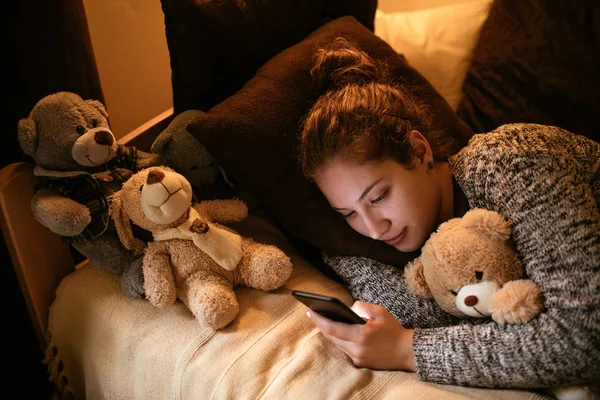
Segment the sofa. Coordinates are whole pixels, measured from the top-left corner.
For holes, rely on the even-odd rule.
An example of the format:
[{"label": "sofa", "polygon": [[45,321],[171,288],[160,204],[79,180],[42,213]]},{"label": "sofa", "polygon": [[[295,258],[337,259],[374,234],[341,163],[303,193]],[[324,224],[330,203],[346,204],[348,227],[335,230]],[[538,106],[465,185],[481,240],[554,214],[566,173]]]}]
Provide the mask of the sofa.
[{"label": "sofa", "polygon": [[[58,398],[93,399],[459,399],[551,399],[550,391],[538,390],[463,387],[424,382],[414,373],[359,368],[324,338],[305,314],[307,308],[291,296],[293,289],[335,296],[350,305],[353,300],[339,277],[322,261],[322,252],[369,257],[402,268],[415,254],[401,254],[367,238],[360,237],[334,215],[316,189],[302,177],[292,157],[299,121],[319,92],[309,83],[310,54],[326,41],[340,35],[350,38],[373,56],[389,64],[396,81],[431,107],[438,123],[462,145],[476,132],[485,132],[507,122],[537,122],[557,125],[597,139],[599,78],[593,72],[599,61],[598,19],[581,17],[600,10],[593,2],[476,0],[410,11],[384,12],[375,1],[247,1],[199,2],[188,0],[162,0],[171,64],[175,115],[191,108],[206,112],[190,124],[187,130],[210,151],[232,180],[253,195],[258,205],[245,220],[229,225],[242,234],[280,248],[292,259],[293,271],[285,286],[270,292],[237,288],[240,313],[228,327],[217,331],[201,326],[181,302],[159,309],[143,299],[130,299],[122,293],[118,277],[85,260],[75,263],[71,249],[62,239],[36,222],[29,207],[36,180],[31,163],[11,164],[0,171],[0,202],[2,229],[38,337],[47,354],[44,361]],[[148,151],[154,139],[170,122],[172,115],[152,121],[120,141]],[[574,55],[573,42],[580,44]]]}]

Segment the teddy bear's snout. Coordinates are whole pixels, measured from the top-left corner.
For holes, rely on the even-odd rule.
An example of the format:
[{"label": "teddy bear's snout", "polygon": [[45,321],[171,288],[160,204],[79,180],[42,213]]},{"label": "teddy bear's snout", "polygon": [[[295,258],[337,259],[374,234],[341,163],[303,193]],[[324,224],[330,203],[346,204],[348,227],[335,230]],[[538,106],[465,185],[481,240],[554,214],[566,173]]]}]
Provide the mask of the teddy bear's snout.
[{"label": "teddy bear's snout", "polygon": [[141,178],[146,181],[140,188],[140,202],[144,215],[152,222],[158,224],[170,224],[175,222],[187,215],[187,212],[192,203],[193,195],[191,187],[185,178],[181,175],[172,171],[167,170],[156,167],[147,171],[147,175]]},{"label": "teddy bear's snout", "polygon": [[471,317],[480,318],[489,316],[491,313],[489,305],[492,295],[502,287],[498,283],[491,281],[483,281],[475,284],[466,285],[461,288],[456,295],[455,304],[459,311]]},{"label": "teddy bear's snout", "polygon": [[466,305],[470,307],[474,306],[478,303],[478,299],[476,296],[472,295],[468,296],[464,299],[465,306]]},{"label": "teddy bear's snout", "polygon": [[94,140],[97,144],[111,146],[113,143],[113,137],[111,133],[105,130],[101,130],[96,132],[94,136]]}]

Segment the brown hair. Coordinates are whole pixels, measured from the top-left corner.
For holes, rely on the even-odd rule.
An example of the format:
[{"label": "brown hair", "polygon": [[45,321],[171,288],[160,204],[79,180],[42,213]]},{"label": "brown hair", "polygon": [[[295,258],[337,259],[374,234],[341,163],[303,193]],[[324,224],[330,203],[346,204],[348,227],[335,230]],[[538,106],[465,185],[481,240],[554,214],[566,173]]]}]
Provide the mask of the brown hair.
[{"label": "brown hair", "polygon": [[317,84],[326,91],[313,105],[302,121],[302,131],[298,148],[300,163],[305,176],[312,179],[333,160],[338,159],[357,164],[391,158],[410,168],[413,166],[413,151],[406,134],[414,129],[422,133],[431,145],[435,161],[443,161],[456,152],[457,142],[439,129],[431,129],[429,107],[418,104],[402,88],[392,84],[385,64],[376,61],[344,38],[338,37],[328,47],[319,49],[316,55],[316,63],[310,72]]}]

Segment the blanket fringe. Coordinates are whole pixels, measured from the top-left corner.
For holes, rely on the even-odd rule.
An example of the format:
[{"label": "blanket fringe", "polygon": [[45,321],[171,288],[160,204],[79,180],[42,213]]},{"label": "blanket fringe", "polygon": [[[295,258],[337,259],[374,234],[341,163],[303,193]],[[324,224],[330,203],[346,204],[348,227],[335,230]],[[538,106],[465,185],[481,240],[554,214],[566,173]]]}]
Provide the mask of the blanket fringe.
[{"label": "blanket fringe", "polygon": [[43,362],[47,367],[49,381],[51,382],[57,399],[64,400],[75,400],[74,394],[69,384],[69,378],[66,372],[64,362],[60,357],[59,351],[57,347],[51,339],[51,334],[49,330],[46,335],[46,340],[48,344],[46,348]]}]

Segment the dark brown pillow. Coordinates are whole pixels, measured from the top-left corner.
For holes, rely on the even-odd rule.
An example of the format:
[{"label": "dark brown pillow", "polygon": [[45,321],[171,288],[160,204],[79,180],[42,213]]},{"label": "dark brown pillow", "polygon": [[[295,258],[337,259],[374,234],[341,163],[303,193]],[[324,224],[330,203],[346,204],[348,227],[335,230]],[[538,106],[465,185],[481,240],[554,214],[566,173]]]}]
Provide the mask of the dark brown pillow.
[{"label": "dark brown pillow", "polygon": [[473,133],[457,118],[453,110],[425,79],[385,42],[359,23],[355,18],[348,16],[336,19],[326,24],[302,41],[270,59],[242,89],[191,123],[187,128],[209,151],[238,184],[248,189],[258,201],[279,223],[287,233],[308,243],[314,248],[328,251],[341,255],[359,255],[394,264],[403,264],[416,256],[401,253],[382,242],[363,237],[351,229],[338,213],[334,212],[317,188],[302,176],[295,154],[296,144],[300,120],[320,93],[314,88],[309,72],[314,63],[317,49],[338,36],[343,36],[355,43],[373,57],[387,62],[397,83],[405,86],[420,99],[432,107],[436,127],[442,127],[464,144]]},{"label": "dark brown pillow", "polygon": [[600,3],[596,0],[571,1],[567,0],[496,0],[484,25],[463,87],[464,96],[457,110],[459,116],[478,132],[487,132],[505,123],[526,122],[555,125],[600,141]]},{"label": "dark brown pillow", "polygon": [[187,0],[161,0],[165,21],[166,35],[171,64],[174,110],[176,114],[189,109],[206,111],[241,88],[267,60],[279,52],[301,40],[327,20],[351,14],[372,31],[377,0],[217,0],[209,1]]}]

